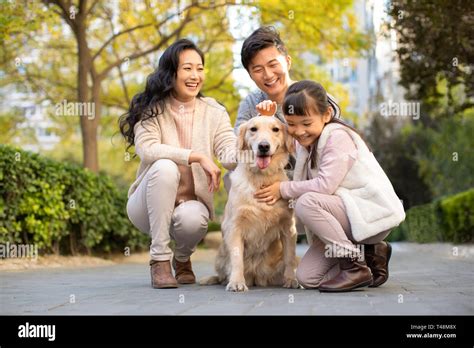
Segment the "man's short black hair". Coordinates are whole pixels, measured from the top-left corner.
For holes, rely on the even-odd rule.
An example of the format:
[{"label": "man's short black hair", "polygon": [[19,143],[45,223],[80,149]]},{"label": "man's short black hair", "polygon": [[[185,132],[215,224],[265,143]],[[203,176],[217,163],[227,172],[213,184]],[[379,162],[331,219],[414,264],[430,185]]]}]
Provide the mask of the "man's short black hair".
[{"label": "man's short black hair", "polygon": [[288,55],[287,50],[279,35],[278,31],[272,26],[264,26],[256,30],[244,41],[241,52],[241,56],[242,64],[248,72],[248,67],[252,60],[258,52],[266,48],[273,46],[277,48],[279,52],[285,55]]}]

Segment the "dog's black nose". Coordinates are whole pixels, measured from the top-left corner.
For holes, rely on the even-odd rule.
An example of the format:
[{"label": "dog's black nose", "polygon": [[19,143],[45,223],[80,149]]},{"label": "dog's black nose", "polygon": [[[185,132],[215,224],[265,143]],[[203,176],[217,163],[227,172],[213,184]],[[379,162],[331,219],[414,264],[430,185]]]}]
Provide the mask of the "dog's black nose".
[{"label": "dog's black nose", "polygon": [[259,152],[263,154],[267,153],[270,149],[270,144],[268,142],[264,141],[260,143],[259,142],[258,148]]}]

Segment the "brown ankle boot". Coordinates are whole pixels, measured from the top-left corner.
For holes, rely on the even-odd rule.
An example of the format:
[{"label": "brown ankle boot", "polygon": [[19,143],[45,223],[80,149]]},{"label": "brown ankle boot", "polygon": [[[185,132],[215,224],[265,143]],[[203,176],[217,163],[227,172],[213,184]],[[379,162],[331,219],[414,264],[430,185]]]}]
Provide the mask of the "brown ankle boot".
[{"label": "brown ankle boot", "polygon": [[374,280],[372,285],[369,287],[377,287],[381,285],[387,281],[389,274],[388,269],[388,265],[391,255],[392,249],[391,245],[387,242],[383,241],[374,245],[365,245],[365,258],[368,266],[371,270],[373,275]]},{"label": "brown ankle boot", "polygon": [[185,262],[181,262],[173,258],[173,267],[175,270],[175,275],[176,279],[179,284],[194,284],[196,280],[192,269],[192,265],[190,259],[189,260]]},{"label": "brown ankle boot", "polygon": [[152,287],[157,289],[168,288],[177,288],[178,286],[176,279],[172,276],[171,270],[170,261],[161,261],[151,260],[150,263],[151,269],[151,273]]},{"label": "brown ankle boot", "polygon": [[339,263],[341,271],[337,276],[320,284],[319,289],[322,292],[339,292],[350,291],[357,288],[371,285],[373,280],[371,272],[364,261],[359,261],[356,259],[346,258],[342,258]]}]

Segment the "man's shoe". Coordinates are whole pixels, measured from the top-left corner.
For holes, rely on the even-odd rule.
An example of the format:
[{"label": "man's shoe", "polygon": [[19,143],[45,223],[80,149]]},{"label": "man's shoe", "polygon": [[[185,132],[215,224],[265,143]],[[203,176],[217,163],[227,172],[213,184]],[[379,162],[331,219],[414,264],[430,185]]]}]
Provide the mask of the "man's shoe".
[{"label": "man's shoe", "polygon": [[173,258],[173,267],[175,270],[175,277],[179,285],[180,284],[194,284],[196,281],[196,279],[192,269],[192,265],[190,259],[189,260],[185,262],[181,262]]},{"label": "man's shoe", "polygon": [[367,266],[364,261],[359,261],[356,259],[346,258],[342,258],[339,263],[341,271],[337,276],[320,284],[319,291],[324,292],[342,292],[354,290],[354,289],[371,285],[373,280],[372,274],[370,270]]},{"label": "man's shoe", "polygon": [[374,279],[373,284],[369,287],[377,287],[381,285],[387,281],[389,275],[388,266],[392,251],[392,246],[387,242],[383,241],[374,245],[365,245],[365,258],[367,265],[371,270]]},{"label": "man's shoe", "polygon": [[153,260],[150,261],[151,271],[151,279],[152,287],[157,289],[170,288],[177,288],[178,286],[176,279],[172,276],[171,270],[170,261],[159,261]]}]

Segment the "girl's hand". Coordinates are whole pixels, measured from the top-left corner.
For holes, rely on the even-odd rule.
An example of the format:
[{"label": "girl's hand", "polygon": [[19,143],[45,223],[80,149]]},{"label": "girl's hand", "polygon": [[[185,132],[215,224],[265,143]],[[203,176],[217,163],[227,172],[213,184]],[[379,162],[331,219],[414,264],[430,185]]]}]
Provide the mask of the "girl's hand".
[{"label": "girl's hand", "polygon": [[256,109],[261,115],[266,116],[272,116],[276,113],[277,109],[277,103],[273,101],[269,100],[265,100],[257,104]]},{"label": "girl's hand", "polygon": [[209,188],[209,192],[216,192],[219,190],[221,175],[221,171],[217,165],[208,157],[202,154],[192,152],[189,158],[189,163],[198,162],[204,170],[207,177],[208,184]]},{"label": "girl's hand", "polygon": [[277,201],[281,199],[280,188],[280,182],[277,182],[273,184],[265,187],[264,187],[257,191],[254,195],[258,202],[265,203],[269,205],[274,205]]}]

